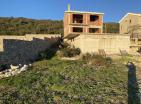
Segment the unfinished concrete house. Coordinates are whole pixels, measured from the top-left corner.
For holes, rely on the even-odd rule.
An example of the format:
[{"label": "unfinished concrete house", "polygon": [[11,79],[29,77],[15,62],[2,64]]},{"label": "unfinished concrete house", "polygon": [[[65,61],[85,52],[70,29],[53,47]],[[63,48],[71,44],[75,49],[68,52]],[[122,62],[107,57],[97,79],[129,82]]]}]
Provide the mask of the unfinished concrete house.
[{"label": "unfinished concrete house", "polygon": [[119,54],[122,50],[126,50],[124,51],[129,52],[130,43],[130,39],[129,35],[109,34],[108,33],[104,34],[103,33],[103,17],[104,13],[92,12],[73,11],[71,11],[69,7],[68,10],[69,11],[65,11],[64,16],[64,36],[65,40],[73,46],[80,48],[82,53],[103,53],[105,52],[107,54]]},{"label": "unfinished concrete house", "polygon": [[130,48],[132,52],[135,52],[141,49],[141,14],[133,13],[128,13],[119,21],[120,25],[120,33],[123,34],[129,34],[130,36],[130,42],[131,40]]},{"label": "unfinished concrete house", "polygon": [[103,31],[103,13],[91,12],[74,11],[71,11],[68,7],[68,11],[65,11],[64,18],[64,36],[66,36],[70,34],[87,34],[102,33]]}]

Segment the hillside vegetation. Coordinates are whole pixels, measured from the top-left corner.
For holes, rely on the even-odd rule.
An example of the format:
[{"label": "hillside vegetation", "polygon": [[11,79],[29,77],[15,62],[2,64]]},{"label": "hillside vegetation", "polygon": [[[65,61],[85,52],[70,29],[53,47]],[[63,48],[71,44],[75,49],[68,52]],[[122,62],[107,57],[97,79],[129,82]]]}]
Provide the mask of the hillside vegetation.
[{"label": "hillside vegetation", "polygon": [[57,20],[37,20],[33,19],[21,18],[2,18],[1,16],[0,21],[0,35],[18,35],[33,34],[31,33],[36,34],[61,34],[59,33],[63,34],[63,21],[59,20],[61,21]]},{"label": "hillside vegetation", "polygon": [[119,23],[110,22],[108,23],[104,23],[103,26],[103,32],[106,33],[119,33]]},{"label": "hillside vegetation", "polygon": [[[0,17],[0,35],[17,35],[34,34],[61,34],[59,33],[63,34],[63,21],[61,20],[39,20],[24,18],[20,17],[22,18],[5,17],[4,19],[4,17]],[[119,24],[117,23],[104,23],[104,32],[113,33],[118,33],[119,31]],[[105,27],[106,25],[106,29]]]}]

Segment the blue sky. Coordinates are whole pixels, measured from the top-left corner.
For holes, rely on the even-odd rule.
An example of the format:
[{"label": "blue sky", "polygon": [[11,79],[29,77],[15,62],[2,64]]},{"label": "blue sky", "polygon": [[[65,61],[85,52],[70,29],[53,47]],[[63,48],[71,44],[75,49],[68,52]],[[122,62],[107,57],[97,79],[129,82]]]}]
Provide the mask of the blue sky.
[{"label": "blue sky", "polygon": [[105,13],[104,17],[104,21],[107,22],[118,22],[121,18],[123,16],[128,12],[130,12],[141,13],[141,0],[0,0],[0,17],[23,17],[37,19],[46,19],[61,20],[63,19],[64,11],[67,10],[67,4],[71,4],[71,9],[73,10],[88,11],[101,12]]}]

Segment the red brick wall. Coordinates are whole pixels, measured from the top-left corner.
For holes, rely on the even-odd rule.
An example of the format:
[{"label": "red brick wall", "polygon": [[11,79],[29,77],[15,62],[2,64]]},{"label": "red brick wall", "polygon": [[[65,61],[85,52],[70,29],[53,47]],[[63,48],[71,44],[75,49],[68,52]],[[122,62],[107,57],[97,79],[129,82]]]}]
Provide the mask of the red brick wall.
[{"label": "red brick wall", "polygon": [[83,24],[86,24],[87,21],[86,20],[87,17],[86,16],[88,15],[84,14],[83,15]]},{"label": "red brick wall", "polygon": [[69,15],[70,14],[66,13],[64,15],[64,36],[68,35],[69,31],[69,27],[68,29],[69,23]]},{"label": "red brick wall", "polygon": [[93,22],[94,21],[90,21],[90,15],[92,14],[87,14],[87,18],[88,16],[87,21],[89,25],[91,25],[102,26],[103,22],[102,24],[103,21],[102,20],[102,15],[98,15],[99,17],[99,19],[98,20]]},{"label": "red brick wall", "polygon": [[83,29],[83,33],[86,33],[86,29],[88,28],[84,27]]},{"label": "red brick wall", "polygon": [[[99,18],[97,21],[91,22],[90,19],[90,15],[92,15],[88,13],[84,13],[83,16],[83,24],[79,26],[81,26],[83,26],[83,31],[83,33],[87,33],[88,32],[89,34],[89,31],[88,26],[91,25],[96,26],[102,26],[103,25],[103,21],[102,18],[103,20],[103,15],[99,15],[98,14]],[[76,27],[75,26],[75,25],[70,25],[73,24],[73,13],[65,13],[64,16],[64,36],[69,35],[67,34],[72,33],[72,26]],[[100,28],[98,33],[101,33],[102,32],[102,28],[101,30]],[[88,25],[87,27],[82,25]],[[70,33],[69,31],[70,29]],[[77,25],[78,26],[80,25]]]}]

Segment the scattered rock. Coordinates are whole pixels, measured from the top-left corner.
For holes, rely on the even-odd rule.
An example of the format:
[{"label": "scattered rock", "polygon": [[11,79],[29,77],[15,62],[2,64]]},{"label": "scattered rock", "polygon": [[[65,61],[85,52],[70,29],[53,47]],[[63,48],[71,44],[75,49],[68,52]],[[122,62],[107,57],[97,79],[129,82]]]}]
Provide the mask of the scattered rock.
[{"label": "scattered rock", "polygon": [[18,69],[19,67],[20,66],[15,66],[11,64],[10,67],[12,69]]},{"label": "scattered rock", "polygon": [[103,102],[103,97],[99,95],[95,97],[95,100],[98,102]]},{"label": "scattered rock", "polygon": [[27,69],[33,65],[31,64],[27,65],[23,65],[23,66],[20,64],[16,66],[12,65],[10,65],[10,69],[5,69],[7,70],[0,71],[0,79],[3,78],[13,76],[18,74],[22,72],[23,71],[29,70]]},{"label": "scattered rock", "polygon": [[20,70],[22,71],[26,71],[28,69],[28,65],[24,65]]}]

